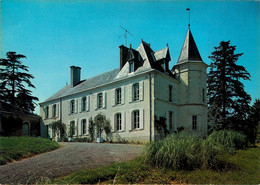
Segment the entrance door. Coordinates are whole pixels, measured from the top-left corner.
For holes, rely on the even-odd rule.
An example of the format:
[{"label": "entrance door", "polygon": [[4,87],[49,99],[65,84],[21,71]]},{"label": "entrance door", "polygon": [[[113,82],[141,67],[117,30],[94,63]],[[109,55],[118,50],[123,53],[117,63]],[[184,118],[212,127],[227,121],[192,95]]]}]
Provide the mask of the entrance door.
[{"label": "entrance door", "polygon": [[29,123],[27,122],[26,121],[23,125],[23,136],[29,136]]}]

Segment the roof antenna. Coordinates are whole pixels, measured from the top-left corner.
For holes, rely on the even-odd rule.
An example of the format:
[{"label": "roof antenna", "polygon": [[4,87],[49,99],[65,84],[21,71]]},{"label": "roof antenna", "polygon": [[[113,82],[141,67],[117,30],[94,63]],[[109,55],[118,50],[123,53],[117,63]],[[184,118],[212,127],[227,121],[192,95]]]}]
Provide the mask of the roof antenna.
[{"label": "roof antenna", "polygon": [[127,46],[127,34],[129,34],[133,36],[135,35],[132,34],[126,29],[120,25],[120,26],[124,31],[125,29],[125,34],[123,35],[125,38],[125,46]]},{"label": "roof antenna", "polygon": [[188,8],[185,10],[189,12],[189,20],[188,29],[190,29],[190,8]]}]

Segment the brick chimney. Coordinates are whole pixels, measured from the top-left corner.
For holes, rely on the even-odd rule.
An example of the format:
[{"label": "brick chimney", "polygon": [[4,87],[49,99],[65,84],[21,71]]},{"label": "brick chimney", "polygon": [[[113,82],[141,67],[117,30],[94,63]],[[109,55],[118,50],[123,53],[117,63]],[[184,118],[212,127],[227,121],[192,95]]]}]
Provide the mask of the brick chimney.
[{"label": "brick chimney", "polygon": [[120,70],[121,70],[127,61],[126,62],[128,52],[128,48],[123,45],[121,45],[120,47],[119,45],[120,51]]},{"label": "brick chimney", "polygon": [[80,78],[81,72],[81,68],[76,66],[70,66],[71,70],[71,81],[70,86],[73,87],[77,85],[80,81],[81,80]]}]

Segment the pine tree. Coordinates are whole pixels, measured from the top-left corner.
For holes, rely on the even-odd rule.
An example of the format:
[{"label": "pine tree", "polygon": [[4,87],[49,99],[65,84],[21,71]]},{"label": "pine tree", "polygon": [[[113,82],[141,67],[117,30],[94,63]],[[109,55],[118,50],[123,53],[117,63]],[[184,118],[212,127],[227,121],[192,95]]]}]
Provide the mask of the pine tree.
[{"label": "pine tree", "polygon": [[27,73],[28,71],[28,67],[22,64],[23,63],[19,60],[27,57],[21,54],[16,54],[16,52],[8,52],[6,53],[7,59],[0,58],[0,67],[1,65],[0,72],[1,73],[0,80],[0,88],[1,86],[0,96],[1,100],[12,104],[29,111],[34,111],[36,105],[35,101],[39,101],[37,97],[32,96],[32,91],[26,88],[27,85],[30,88],[35,88],[35,87],[31,82],[30,80],[34,78],[31,74]]},{"label": "pine tree", "polygon": [[246,126],[248,127],[245,129],[244,129],[248,138],[249,142],[252,142],[250,143],[255,144],[256,139],[260,144],[259,126],[260,128],[260,99],[256,99],[254,103],[251,108],[248,118]]},{"label": "pine tree", "polygon": [[231,46],[229,41],[222,41],[218,47],[215,47],[215,51],[212,52],[209,58],[213,61],[210,66],[210,71],[208,75],[208,90],[209,120],[211,120],[215,129],[231,129],[242,130],[243,125],[242,125],[241,121],[246,119],[250,110],[250,105],[251,97],[245,92],[243,83],[239,80],[250,80],[250,75],[244,67],[236,64],[239,58],[244,53],[235,54],[236,46]]}]

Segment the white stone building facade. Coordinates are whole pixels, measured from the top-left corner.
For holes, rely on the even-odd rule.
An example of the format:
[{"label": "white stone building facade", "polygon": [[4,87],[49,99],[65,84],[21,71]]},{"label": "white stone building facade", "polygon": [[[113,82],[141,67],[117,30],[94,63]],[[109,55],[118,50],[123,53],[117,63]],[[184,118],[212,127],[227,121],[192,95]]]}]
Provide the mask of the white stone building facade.
[{"label": "white stone building facade", "polygon": [[112,129],[112,138],[115,140],[122,139],[130,141],[152,141],[158,137],[158,133],[155,126],[155,116],[166,118],[167,129],[172,133],[176,133],[177,129],[183,127],[185,132],[203,136],[207,135],[207,108],[206,93],[207,73],[206,75],[207,66],[202,60],[190,30],[189,28],[186,36],[178,62],[169,70],[170,55],[168,46],[161,50],[154,52],[146,42],[142,41],[136,50],[130,47],[120,46],[120,68],[107,72],[89,79],[83,80],[80,79],[80,67],[71,66],[71,84],[66,86],[48,99],[40,104],[40,112],[46,131],[51,137],[55,137],[48,126],[52,121],[60,120],[68,126],[72,124],[75,125],[74,137],[88,137],[89,118],[95,119],[98,114],[104,115],[110,122]]}]

